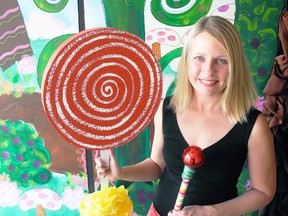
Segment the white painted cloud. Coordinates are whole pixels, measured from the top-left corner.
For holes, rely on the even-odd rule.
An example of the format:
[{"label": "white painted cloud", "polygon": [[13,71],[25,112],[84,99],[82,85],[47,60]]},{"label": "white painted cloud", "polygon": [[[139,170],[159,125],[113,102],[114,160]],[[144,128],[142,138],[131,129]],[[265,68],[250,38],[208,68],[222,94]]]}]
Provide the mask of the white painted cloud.
[{"label": "white painted cloud", "polygon": [[29,18],[26,22],[26,27],[28,32],[29,38],[33,40],[42,39],[49,39],[54,38],[61,35],[70,33],[74,33],[78,32],[78,26],[74,24],[69,26],[59,17],[59,19],[51,13],[45,13],[41,12],[31,11],[30,15],[29,13]]},{"label": "white painted cloud", "polygon": [[103,3],[99,0],[87,0],[89,1],[84,1],[85,13],[85,21],[86,29],[97,27],[106,27],[106,23],[105,19],[104,10],[102,4]]}]

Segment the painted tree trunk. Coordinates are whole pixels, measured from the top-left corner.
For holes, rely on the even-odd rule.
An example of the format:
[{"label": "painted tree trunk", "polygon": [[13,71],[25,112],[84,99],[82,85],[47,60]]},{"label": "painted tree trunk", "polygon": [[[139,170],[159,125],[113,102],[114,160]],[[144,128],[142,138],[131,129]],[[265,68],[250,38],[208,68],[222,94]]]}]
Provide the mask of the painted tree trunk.
[{"label": "painted tree trunk", "polygon": [[145,34],[144,25],[144,12],[145,0],[112,0],[114,1],[108,0],[103,0],[103,7],[104,5],[106,23],[107,27],[111,27],[130,32],[134,34],[143,39],[144,39]]},{"label": "painted tree trunk", "polygon": [[36,216],[46,216],[45,211],[42,205],[40,204],[41,205],[37,205],[36,210]]},{"label": "painted tree trunk", "polygon": [[[103,7],[105,12],[106,26],[122,30],[127,31],[135,35],[144,40],[145,36],[144,16],[144,12],[145,0],[102,0]],[[148,126],[134,139],[126,144],[117,148],[115,152],[118,160],[121,166],[133,164],[141,161],[149,157],[150,153],[150,149],[151,135],[149,131],[150,126]],[[119,184],[126,184],[126,182],[121,182],[120,180]],[[116,181],[116,185],[118,184]]]}]

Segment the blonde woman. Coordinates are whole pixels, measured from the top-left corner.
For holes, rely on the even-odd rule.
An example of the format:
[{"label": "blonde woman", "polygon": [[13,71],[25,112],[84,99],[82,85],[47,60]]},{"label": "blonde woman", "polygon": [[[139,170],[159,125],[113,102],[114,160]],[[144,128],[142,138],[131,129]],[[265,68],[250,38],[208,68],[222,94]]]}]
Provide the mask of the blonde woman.
[{"label": "blonde woman", "polygon": [[[273,139],[265,117],[257,110],[252,108],[257,96],[251,77],[239,34],[233,25],[225,19],[217,16],[203,18],[194,25],[187,42],[184,46],[179,66],[177,82],[172,97],[168,97],[163,100],[155,116],[155,130],[151,154],[150,158],[131,166],[120,167],[117,162],[113,151],[111,151],[111,159],[109,169],[99,157],[96,161],[97,174],[101,177],[108,175],[111,180],[121,179],[131,181],[149,181],[160,179],[156,194],[148,214],[151,216],[155,215],[224,216],[234,216],[256,211],[269,203],[274,196],[276,184],[275,161]],[[183,151],[192,144],[202,148],[205,158],[203,165],[198,168],[190,182],[183,202],[182,209],[178,211],[173,210],[182,179],[181,175],[184,165],[182,158]],[[243,166],[247,158],[251,184],[251,189],[239,196],[236,185]]]}]

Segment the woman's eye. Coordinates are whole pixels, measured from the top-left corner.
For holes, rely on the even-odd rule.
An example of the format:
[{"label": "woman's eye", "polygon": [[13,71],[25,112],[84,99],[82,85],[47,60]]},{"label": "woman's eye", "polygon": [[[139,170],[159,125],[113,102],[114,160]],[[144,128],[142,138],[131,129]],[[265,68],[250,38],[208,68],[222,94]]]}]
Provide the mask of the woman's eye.
[{"label": "woman's eye", "polygon": [[194,59],[200,61],[204,61],[204,57],[200,56],[196,56],[195,58],[194,56]]},{"label": "woman's eye", "polygon": [[217,64],[227,64],[228,63],[226,59],[218,59],[216,60]]}]

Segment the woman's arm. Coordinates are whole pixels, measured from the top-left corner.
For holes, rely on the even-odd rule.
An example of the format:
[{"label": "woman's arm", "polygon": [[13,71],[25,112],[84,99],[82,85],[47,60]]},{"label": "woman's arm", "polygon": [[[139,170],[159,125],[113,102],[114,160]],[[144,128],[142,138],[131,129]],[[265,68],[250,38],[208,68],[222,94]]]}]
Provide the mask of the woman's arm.
[{"label": "woman's arm", "polygon": [[233,215],[233,216],[255,211],[265,206],[272,200],[276,190],[276,168],[273,137],[268,125],[267,121],[264,116],[260,114],[257,119],[250,136],[248,144],[248,166],[250,177],[251,185],[251,189],[246,192],[235,199],[213,206],[217,209],[224,213],[221,215]]},{"label": "woman's arm", "polygon": [[157,111],[154,118],[154,135],[151,153],[151,156],[143,161],[133,165],[121,167],[119,166],[117,161],[113,150],[110,151],[110,164],[109,169],[103,161],[99,158],[96,159],[96,165],[97,173],[98,177],[103,177],[108,174],[111,181],[119,180],[136,181],[150,181],[158,179],[162,175],[165,165],[162,153],[163,141],[162,118],[162,114],[163,102],[162,100]]}]

